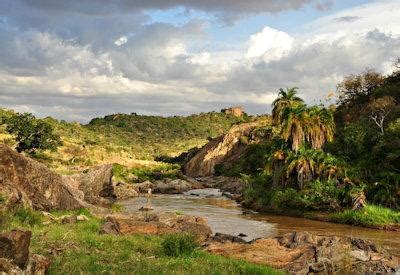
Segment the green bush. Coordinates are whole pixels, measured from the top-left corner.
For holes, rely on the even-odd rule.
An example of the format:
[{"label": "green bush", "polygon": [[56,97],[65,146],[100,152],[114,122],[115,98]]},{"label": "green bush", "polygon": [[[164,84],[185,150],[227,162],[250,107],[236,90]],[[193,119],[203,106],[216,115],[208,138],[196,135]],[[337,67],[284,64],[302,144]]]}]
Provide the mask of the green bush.
[{"label": "green bush", "polygon": [[339,208],[340,198],[344,190],[338,189],[335,181],[322,181],[316,180],[308,183],[305,188],[299,191],[289,188],[274,191],[271,200],[271,205],[276,208],[291,208],[300,210],[327,211],[334,210]]},{"label": "green bush", "polygon": [[19,208],[13,212],[13,218],[19,222],[26,224],[32,227],[32,226],[39,225],[42,223],[42,217],[40,213],[39,212],[35,212],[29,209],[25,208]]},{"label": "green bush", "polygon": [[165,255],[173,257],[188,256],[192,255],[198,246],[199,246],[194,236],[190,234],[172,234],[166,236],[162,243],[162,248]]}]

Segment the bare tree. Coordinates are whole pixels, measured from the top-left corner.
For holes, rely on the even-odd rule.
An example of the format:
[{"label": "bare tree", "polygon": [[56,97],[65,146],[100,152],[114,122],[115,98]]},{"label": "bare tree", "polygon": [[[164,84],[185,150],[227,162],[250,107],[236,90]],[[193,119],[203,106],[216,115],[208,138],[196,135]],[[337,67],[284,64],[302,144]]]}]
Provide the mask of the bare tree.
[{"label": "bare tree", "polygon": [[395,106],[395,101],[393,97],[389,96],[385,96],[380,98],[372,100],[368,107],[368,108],[371,113],[369,116],[372,121],[378,126],[382,134],[384,134],[384,124],[386,119],[392,110]]}]

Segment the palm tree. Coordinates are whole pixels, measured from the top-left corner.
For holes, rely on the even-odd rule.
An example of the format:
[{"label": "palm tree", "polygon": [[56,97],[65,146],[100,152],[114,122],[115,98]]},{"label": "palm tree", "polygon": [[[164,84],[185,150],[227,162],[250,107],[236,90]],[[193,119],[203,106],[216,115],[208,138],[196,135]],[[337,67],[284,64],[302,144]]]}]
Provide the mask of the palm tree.
[{"label": "palm tree", "polygon": [[308,134],[306,131],[308,123],[308,116],[307,109],[305,105],[297,105],[293,107],[285,107],[280,118],[281,122],[281,135],[283,139],[287,142],[289,141],[293,150],[298,151],[305,141]]},{"label": "palm tree", "polygon": [[313,149],[320,149],[327,141],[333,141],[335,125],[333,116],[331,111],[322,107],[314,107],[308,108],[304,105],[296,105],[293,107],[287,107],[282,111],[281,120],[281,127],[280,131],[283,139],[290,142],[293,151],[298,151],[303,146],[305,142],[309,143]]},{"label": "palm tree", "polygon": [[308,109],[308,117],[305,129],[306,135],[306,139],[310,144],[313,149],[320,149],[327,142],[333,141],[334,135],[335,126],[334,119],[332,112],[324,107],[315,106]]},{"label": "palm tree", "polygon": [[297,87],[293,87],[291,88],[287,88],[286,91],[281,88],[279,89],[278,98],[274,100],[272,104],[273,110],[272,109],[272,114],[273,122],[276,124],[280,124],[282,115],[285,108],[289,107],[293,107],[297,105],[302,105],[304,101],[299,97],[295,94],[297,94]]},{"label": "palm tree", "polygon": [[319,149],[307,149],[303,147],[297,152],[289,151],[285,160],[285,176],[287,180],[296,174],[297,183],[300,189],[303,188],[304,184],[308,181],[315,179],[322,179],[329,180],[342,174],[342,170],[340,161],[330,154],[326,153]]}]

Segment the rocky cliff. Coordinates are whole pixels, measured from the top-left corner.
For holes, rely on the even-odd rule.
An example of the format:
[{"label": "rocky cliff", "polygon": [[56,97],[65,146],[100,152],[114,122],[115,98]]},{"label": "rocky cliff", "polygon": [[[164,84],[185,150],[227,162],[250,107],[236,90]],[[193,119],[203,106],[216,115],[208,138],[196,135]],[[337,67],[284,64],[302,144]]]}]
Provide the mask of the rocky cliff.
[{"label": "rocky cliff", "polygon": [[183,165],[183,170],[186,175],[190,177],[204,177],[213,175],[214,173],[215,166],[219,164],[231,162],[238,159],[244,152],[246,148],[249,136],[254,129],[259,125],[259,122],[251,122],[249,123],[245,123],[233,126],[227,133],[212,140],[202,148],[188,161]]}]

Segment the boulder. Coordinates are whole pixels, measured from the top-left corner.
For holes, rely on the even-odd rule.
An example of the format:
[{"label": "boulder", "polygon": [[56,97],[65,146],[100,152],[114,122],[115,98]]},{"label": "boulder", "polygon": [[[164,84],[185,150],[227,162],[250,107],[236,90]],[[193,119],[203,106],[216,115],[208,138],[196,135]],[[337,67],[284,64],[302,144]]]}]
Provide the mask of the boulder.
[{"label": "boulder", "polygon": [[76,196],[83,200],[92,204],[99,205],[109,205],[111,201],[115,200],[116,197],[114,192],[114,188],[112,180],[113,172],[113,164],[107,164],[103,165],[96,166],[87,170],[82,173],[69,176],[64,176],[63,179],[64,183],[72,189],[73,189]]},{"label": "boulder", "polygon": [[147,193],[148,189],[151,188],[153,193],[170,194],[181,194],[190,190],[195,189],[203,188],[203,185],[195,181],[190,181],[182,179],[167,179],[160,180],[156,180],[153,182],[147,181],[140,183],[134,185],[135,190],[139,193]]},{"label": "boulder", "polygon": [[36,161],[26,157],[16,152],[4,144],[0,144],[0,191],[7,199],[7,203],[11,208],[15,204],[20,204],[24,206],[40,210],[61,209],[59,210],[76,209],[83,207],[80,200],[74,196],[69,187],[64,184],[61,176],[47,168],[46,166]]},{"label": "boulder", "polygon": [[211,237],[211,240],[217,242],[223,243],[227,242],[242,243],[246,243],[246,241],[241,238],[240,237],[227,234],[221,233],[215,233],[215,235]]},{"label": "boulder", "polygon": [[4,233],[0,235],[0,274],[12,274],[21,275],[46,274],[47,271],[50,265],[50,261],[43,256],[29,253],[29,248],[31,235],[30,231],[13,230],[13,231]]},{"label": "boulder", "polygon": [[136,185],[123,182],[113,183],[114,191],[114,193],[115,195],[118,200],[124,200],[139,196],[138,195],[138,193],[135,188],[135,186]]},{"label": "boulder", "polygon": [[11,260],[21,268],[25,267],[28,259],[29,253],[29,248],[31,236],[31,232],[29,231],[13,230],[13,231],[1,234],[0,237],[0,258],[4,258],[10,260]]},{"label": "boulder", "polygon": [[212,232],[205,219],[200,217],[181,215],[177,215],[173,213],[148,213],[144,212],[129,216],[119,214],[117,215],[108,216],[105,222],[100,229],[100,233],[107,234],[121,235],[134,234],[152,234],[176,233],[183,232],[190,233],[196,236],[199,241],[204,241],[209,238]]},{"label": "boulder", "polygon": [[214,170],[216,165],[231,163],[239,158],[245,151],[247,147],[247,143],[243,140],[247,140],[251,133],[260,122],[251,122],[237,125],[234,126],[225,134],[213,139],[203,147],[189,160],[183,165],[183,170],[184,174],[190,177],[204,177],[214,175]]},{"label": "boulder", "polygon": [[307,232],[292,232],[276,238],[266,238],[258,239],[250,243],[235,243],[231,242],[219,243],[211,243],[206,250],[213,253],[245,260],[256,263],[265,264],[279,269],[283,269],[291,273],[312,273],[316,272],[333,273],[339,272],[360,273],[391,273],[396,271],[399,267],[400,263],[400,259],[394,256],[390,256],[383,251],[373,251],[377,247],[368,241],[352,238],[314,235]]},{"label": "boulder", "polygon": [[154,193],[171,194],[181,194],[187,191],[201,187],[200,185],[197,185],[185,180],[180,179],[176,179],[172,180],[170,179],[166,179],[162,181],[156,181],[154,182],[153,191]]}]

